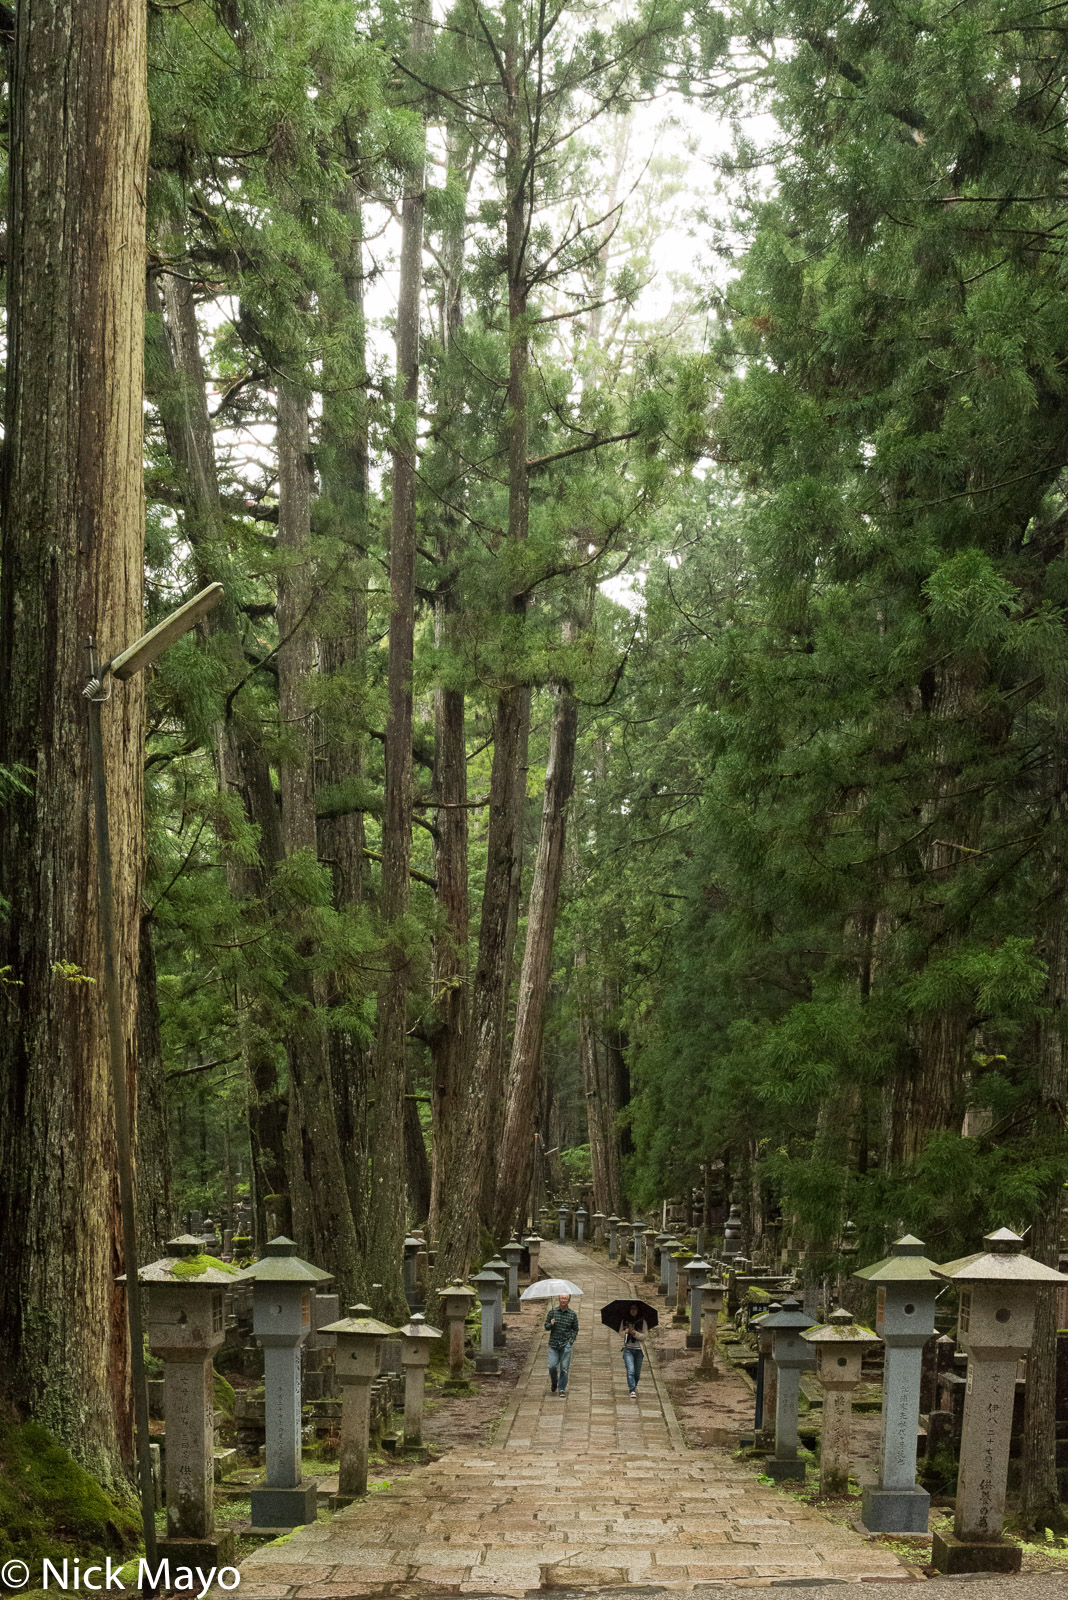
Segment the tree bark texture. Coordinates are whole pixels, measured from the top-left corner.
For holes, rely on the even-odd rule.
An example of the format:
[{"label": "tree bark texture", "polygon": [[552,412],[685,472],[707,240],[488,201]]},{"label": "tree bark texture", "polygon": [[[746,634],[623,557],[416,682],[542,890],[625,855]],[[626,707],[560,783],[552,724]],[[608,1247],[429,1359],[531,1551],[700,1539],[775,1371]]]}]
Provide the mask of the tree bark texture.
[{"label": "tree bark texture", "polygon": [[572,790],[578,726],[578,704],[569,686],[556,688],[539,842],[533,877],[527,923],[527,935],[520,978],[511,1062],[508,1103],[498,1167],[495,1219],[498,1237],[522,1222],[532,1180],[533,1138],[558,901],[565,855],[567,812]]},{"label": "tree bark texture", "polygon": [[[12,1392],[105,1482],[114,1482],[131,1447],[126,1323],[116,1276],[122,1269],[91,809],[85,682],[89,634],[105,659],[143,632],[142,396],[147,135],[145,8],[133,0],[23,1],[18,10],[10,115],[11,153],[8,247],[8,340],[0,606],[0,763],[25,769],[32,791],[6,808],[0,846],[0,891],[11,903],[0,929],[5,1025],[0,1036],[0,1233],[6,1244],[0,1286],[0,1346]],[[138,957],[142,855],[142,689],[135,679],[117,689],[104,717],[125,1043],[134,1108]],[[62,977],[55,964],[72,963],[79,975]]]},{"label": "tree bark texture", "polygon": [[[279,487],[278,551],[281,558],[277,592],[279,709],[286,752],[280,761],[283,845],[288,858],[302,851],[315,858],[317,849],[314,724],[307,702],[307,687],[317,668],[310,612],[315,594],[311,564],[311,515],[312,485],[307,393],[285,378],[279,382],[277,402]],[[285,1036],[290,1079],[288,1154],[291,1196],[297,1240],[315,1263],[332,1273],[344,1298],[364,1288],[338,1127],[327,1045],[320,1020],[318,985],[308,969],[314,933],[296,923],[291,931],[296,943],[296,966],[290,977],[290,998],[295,1010]]]},{"label": "tree bark texture", "polygon": [[[425,144],[422,157],[407,181],[403,198],[400,274],[396,338],[397,364],[390,541],[391,606],[388,665],[388,705],[385,744],[385,794],[382,834],[381,913],[387,930],[387,975],[379,990],[376,1046],[371,1074],[368,1266],[383,1288],[383,1315],[402,1315],[405,1307],[400,1267],[406,1208],[404,1177],[404,1101],[407,1079],[407,1001],[410,961],[403,924],[409,907],[412,817],[413,658],[415,589],[417,420],[419,384],[419,323],[425,195]],[[418,63],[428,43],[429,20],[422,4],[412,20],[411,54]]]},{"label": "tree bark texture", "polygon": [[166,1242],[173,1237],[174,1216],[171,1195],[172,1176],[167,1096],[164,1069],[153,932],[150,918],[144,913],[140,918],[137,1031],[137,1064],[138,1086],[136,1121],[137,1199],[138,1242],[144,1261],[162,1256]]}]

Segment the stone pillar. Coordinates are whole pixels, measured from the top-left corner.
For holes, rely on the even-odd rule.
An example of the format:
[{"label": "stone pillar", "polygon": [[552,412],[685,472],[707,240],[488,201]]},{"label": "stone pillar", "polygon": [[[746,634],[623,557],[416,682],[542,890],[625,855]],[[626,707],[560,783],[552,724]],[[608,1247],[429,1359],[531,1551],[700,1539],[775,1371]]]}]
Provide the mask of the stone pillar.
[{"label": "stone pillar", "polygon": [[414,1306],[417,1297],[416,1284],[416,1257],[422,1241],[410,1234],[404,1238],[402,1262],[402,1280],[405,1297],[410,1308]]},{"label": "stone pillar", "polygon": [[405,1449],[421,1446],[426,1372],[430,1357],[430,1347],[435,1340],[441,1337],[441,1331],[427,1325],[422,1314],[415,1314],[400,1331],[404,1339],[402,1357],[405,1373],[404,1425],[403,1436]]},{"label": "stone pillar", "polygon": [[715,1366],[715,1359],[719,1316],[724,1304],[723,1284],[706,1281],[700,1290],[701,1312],[701,1357],[698,1367],[698,1375],[705,1380],[715,1380],[718,1376]]},{"label": "stone pillar", "polygon": [[1003,1534],[1009,1450],[1018,1362],[1028,1354],[1032,1343],[1037,1295],[1068,1283],[1068,1276],[1022,1255],[1023,1239],[1006,1228],[984,1236],[985,1251],[936,1268],[937,1275],[954,1283],[961,1291],[958,1316],[958,1339],[969,1359],[953,1534],[934,1534],[932,1560],[939,1572],[1020,1571],[1021,1547]]},{"label": "stone pillar", "polygon": [[609,1238],[608,1257],[609,1261],[616,1261],[618,1257],[618,1230],[621,1220],[614,1213],[608,1218]]},{"label": "stone pillar", "polygon": [[472,1282],[477,1290],[481,1313],[481,1345],[479,1354],[475,1357],[475,1370],[486,1375],[497,1375],[499,1371],[499,1362],[494,1352],[496,1311],[498,1291],[503,1289],[503,1279],[495,1272],[484,1269],[473,1277]]},{"label": "stone pillar", "polygon": [[446,1288],[438,1291],[449,1339],[450,1386],[455,1387],[465,1382],[465,1320],[477,1298],[476,1290],[458,1280],[452,1281]]},{"label": "stone pillar", "polygon": [[566,1243],[566,1231],[568,1215],[568,1208],[565,1204],[561,1204],[558,1208],[558,1216],[559,1230],[558,1237],[561,1244]]},{"label": "stone pillar", "polygon": [[607,1220],[605,1213],[595,1212],[592,1219],[593,1227],[593,1243],[599,1247],[604,1244],[605,1227]]},{"label": "stone pillar", "polygon": [[507,1264],[508,1299],[507,1310],[509,1314],[520,1313],[522,1308],[519,1296],[518,1281],[519,1265],[523,1247],[515,1235],[502,1249],[501,1253]]},{"label": "stone pillar", "polygon": [[575,1214],[576,1230],[577,1228],[576,1242],[580,1245],[584,1243],[585,1231],[585,1226],[587,1215],[586,1209],[580,1206]]},{"label": "stone pillar", "polygon": [[861,1378],[864,1345],[878,1342],[876,1335],[853,1321],[848,1310],[840,1309],[833,1312],[826,1325],[803,1332],[801,1336],[815,1352],[817,1380],[823,1389],[820,1466],[820,1494],[844,1493],[848,1487],[850,1425],[853,1393]]},{"label": "stone pillar", "polygon": [[930,1495],[916,1483],[916,1459],[923,1346],[934,1333],[934,1309],[940,1284],[935,1263],[924,1256],[924,1242],[908,1234],[894,1242],[890,1256],[854,1275],[877,1289],[875,1330],[885,1346],[881,1432],[881,1464],[878,1485],[863,1488],[861,1521],[872,1532],[927,1533]]},{"label": "stone pillar", "polygon": [[504,1323],[504,1290],[507,1279],[507,1264],[498,1254],[483,1264],[482,1270],[497,1273],[500,1280],[496,1287],[495,1328],[494,1341],[497,1348],[505,1347],[506,1337]]},{"label": "stone pillar", "polygon": [[640,1276],[644,1273],[643,1250],[643,1225],[640,1220],[633,1220],[630,1225],[632,1230],[631,1251],[631,1269],[633,1274]]},{"label": "stone pillar", "polygon": [[644,1282],[648,1284],[655,1283],[657,1279],[657,1270],[655,1246],[656,1234],[654,1228],[648,1227],[643,1231],[645,1265],[644,1270]]},{"label": "stone pillar", "polygon": [[228,1530],[217,1532],[214,1524],[213,1397],[212,1358],[225,1337],[224,1294],[234,1280],[235,1269],[217,1266],[202,1251],[202,1242],[188,1235],[169,1241],[165,1257],[138,1272],[139,1281],[148,1286],[148,1332],[150,1351],[164,1361],[164,1412],[166,1423],[166,1537],[158,1541],[158,1555],[180,1565],[205,1567],[229,1563],[234,1543]]},{"label": "stone pillar", "polygon": [[812,1356],[799,1334],[811,1324],[796,1300],[784,1300],[781,1312],[767,1315],[763,1325],[773,1334],[773,1358],[777,1371],[774,1454],[765,1459],[765,1473],[777,1481],[788,1479],[804,1480],[806,1469],[798,1454],[798,1418],[800,1375],[803,1369],[812,1362]]},{"label": "stone pillar", "polygon": [[393,1335],[397,1331],[371,1317],[369,1307],[361,1304],[350,1308],[348,1317],[326,1325],[323,1331],[337,1337],[337,1380],[341,1388],[342,1406],[338,1491],[331,1499],[332,1510],[342,1509],[367,1492],[371,1410],[371,1387],[378,1374],[382,1339]]}]

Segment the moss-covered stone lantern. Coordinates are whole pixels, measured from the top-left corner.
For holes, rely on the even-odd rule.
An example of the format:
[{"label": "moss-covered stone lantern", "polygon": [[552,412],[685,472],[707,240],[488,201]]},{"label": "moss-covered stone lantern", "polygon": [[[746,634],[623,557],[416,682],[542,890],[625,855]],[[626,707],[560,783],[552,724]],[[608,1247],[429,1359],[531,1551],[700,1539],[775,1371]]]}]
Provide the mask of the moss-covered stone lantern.
[{"label": "moss-covered stone lantern", "polygon": [[1038,1294],[1068,1283],[1068,1276],[1023,1255],[1023,1238],[1005,1227],[984,1236],[984,1251],[937,1267],[936,1274],[960,1289],[957,1336],[969,1359],[953,1534],[934,1534],[932,1562],[941,1573],[1020,1570],[1021,1548],[1002,1534],[1017,1366],[1031,1348]]},{"label": "moss-covered stone lantern", "polygon": [[331,1500],[332,1509],[341,1509],[367,1492],[370,1421],[370,1390],[379,1370],[382,1340],[396,1335],[396,1330],[374,1318],[368,1305],[359,1304],[350,1308],[348,1316],[326,1325],[322,1332],[336,1336],[335,1374],[342,1391],[342,1406],[338,1492]]},{"label": "moss-covered stone lantern", "polygon": [[449,1339],[449,1358],[450,1372],[449,1383],[454,1386],[465,1382],[465,1327],[466,1319],[478,1297],[474,1288],[457,1279],[438,1292],[441,1305],[441,1314],[445,1321]]},{"label": "moss-covered stone lantern", "polygon": [[148,1287],[148,1335],[150,1351],[164,1363],[166,1537],[158,1542],[158,1556],[180,1565],[208,1567],[228,1564],[232,1555],[232,1534],[215,1530],[213,1438],[214,1404],[212,1359],[225,1337],[224,1291],[231,1286],[238,1270],[204,1253],[203,1240],[185,1234],[168,1242],[165,1257],[139,1270],[138,1281]]},{"label": "moss-covered stone lantern", "polygon": [[848,1487],[850,1429],[853,1392],[861,1379],[863,1354],[866,1346],[879,1342],[876,1334],[854,1321],[848,1310],[838,1309],[832,1313],[826,1324],[802,1332],[801,1337],[814,1352],[816,1376],[823,1392],[820,1450],[820,1494],[843,1493]]}]

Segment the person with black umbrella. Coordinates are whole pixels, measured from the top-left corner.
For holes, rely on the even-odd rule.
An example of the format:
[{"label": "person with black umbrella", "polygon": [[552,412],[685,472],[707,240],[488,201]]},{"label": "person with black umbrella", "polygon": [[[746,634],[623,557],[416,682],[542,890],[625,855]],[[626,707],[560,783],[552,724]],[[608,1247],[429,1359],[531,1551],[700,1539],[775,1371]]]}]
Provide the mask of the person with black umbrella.
[{"label": "person with black umbrella", "polygon": [[658,1323],[658,1312],[644,1301],[616,1300],[601,1309],[601,1322],[621,1333],[624,1340],[622,1351],[630,1398],[637,1399],[637,1387],[644,1359],[644,1337]]}]

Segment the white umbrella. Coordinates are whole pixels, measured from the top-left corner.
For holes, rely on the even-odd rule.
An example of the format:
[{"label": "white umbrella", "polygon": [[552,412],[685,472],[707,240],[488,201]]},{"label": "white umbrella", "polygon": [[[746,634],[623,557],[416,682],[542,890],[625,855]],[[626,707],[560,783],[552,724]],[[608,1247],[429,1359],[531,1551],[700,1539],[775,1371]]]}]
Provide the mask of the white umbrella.
[{"label": "white umbrella", "polygon": [[582,1297],[583,1290],[565,1278],[550,1278],[537,1281],[524,1290],[520,1296],[521,1300],[547,1299],[565,1295],[573,1297]]}]

